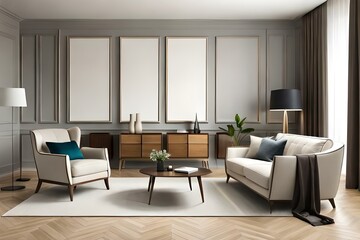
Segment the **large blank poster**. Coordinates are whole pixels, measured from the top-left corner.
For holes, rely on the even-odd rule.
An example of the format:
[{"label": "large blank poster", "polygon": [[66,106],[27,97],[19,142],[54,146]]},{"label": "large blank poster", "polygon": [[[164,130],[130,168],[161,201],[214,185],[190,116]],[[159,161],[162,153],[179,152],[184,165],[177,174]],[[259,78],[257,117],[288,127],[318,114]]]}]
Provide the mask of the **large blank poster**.
[{"label": "large blank poster", "polygon": [[69,37],[68,42],[68,122],[111,122],[111,96],[110,61],[110,37]]},{"label": "large blank poster", "polygon": [[247,122],[259,122],[259,38],[256,36],[238,36],[234,37],[217,37],[216,40],[216,123],[234,122],[234,117],[237,112],[241,118],[247,117]]},{"label": "large blank poster", "polygon": [[167,93],[166,97],[167,101],[166,110],[167,115],[166,118],[167,122],[183,122],[194,121],[196,113],[199,121],[207,121],[207,37],[166,37],[166,44],[167,48],[166,55],[166,67]]},{"label": "large blank poster", "polygon": [[120,122],[128,122],[130,113],[141,113],[142,122],[159,122],[159,41],[159,37],[148,37],[144,38],[138,37],[121,37],[120,40]]}]

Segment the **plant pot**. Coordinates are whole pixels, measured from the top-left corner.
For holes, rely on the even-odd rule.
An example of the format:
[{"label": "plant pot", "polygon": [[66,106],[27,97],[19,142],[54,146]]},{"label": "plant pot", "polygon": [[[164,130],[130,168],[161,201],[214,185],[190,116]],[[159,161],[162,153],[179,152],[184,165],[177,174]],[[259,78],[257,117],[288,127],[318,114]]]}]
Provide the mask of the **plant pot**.
[{"label": "plant pot", "polygon": [[164,165],[164,161],[158,160],[157,163],[157,171],[164,171],[165,169]]}]

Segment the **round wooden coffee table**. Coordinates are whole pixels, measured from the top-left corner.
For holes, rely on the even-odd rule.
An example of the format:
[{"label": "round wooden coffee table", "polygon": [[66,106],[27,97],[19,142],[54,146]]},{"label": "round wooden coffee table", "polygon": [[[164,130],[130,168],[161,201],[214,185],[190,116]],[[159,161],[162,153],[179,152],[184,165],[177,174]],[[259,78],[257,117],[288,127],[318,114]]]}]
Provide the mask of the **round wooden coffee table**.
[{"label": "round wooden coffee table", "polygon": [[210,170],[206,168],[198,168],[198,171],[189,174],[185,173],[180,173],[173,171],[157,171],[156,167],[153,167],[149,168],[144,168],[139,170],[140,172],[141,173],[149,176],[148,192],[149,190],[150,192],[149,200],[148,204],[150,205],[156,176],[157,177],[179,177],[188,178],[188,179],[190,190],[192,190],[191,179],[193,177],[197,177],[198,182],[200,190],[202,201],[203,203],[204,201],[204,196],[201,177],[203,176],[211,173],[211,170]]}]

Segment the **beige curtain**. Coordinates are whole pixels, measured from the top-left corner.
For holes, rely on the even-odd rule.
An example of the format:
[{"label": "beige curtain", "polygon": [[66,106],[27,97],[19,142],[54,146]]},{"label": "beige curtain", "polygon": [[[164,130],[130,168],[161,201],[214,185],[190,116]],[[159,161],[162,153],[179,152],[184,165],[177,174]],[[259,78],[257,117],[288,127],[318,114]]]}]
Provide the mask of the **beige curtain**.
[{"label": "beige curtain", "polygon": [[359,71],[360,63],[359,59],[360,55],[359,47],[360,35],[360,5],[358,0],[351,0],[350,5],[349,37],[349,58],[348,93],[348,119],[347,152],[346,179],[346,188],[355,189],[360,189],[359,165],[360,153],[360,128],[359,124],[360,106]]},{"label": "beige curtain", "polygon": [[303,77],[302,81],[303,107],[303,133],[307,135],[318,136],[327,136],[327,53],[327,27],[326,2],[302,17],[302,65]]}]

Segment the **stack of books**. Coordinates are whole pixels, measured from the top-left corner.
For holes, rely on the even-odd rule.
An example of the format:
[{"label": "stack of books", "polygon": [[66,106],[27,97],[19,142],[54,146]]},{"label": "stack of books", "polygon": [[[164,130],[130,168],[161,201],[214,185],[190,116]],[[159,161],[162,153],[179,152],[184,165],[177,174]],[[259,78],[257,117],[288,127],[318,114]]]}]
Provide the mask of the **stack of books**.
[{"label": "stack of books", "polygon": [[180,167],[173,170],[176,172],[182,173],[186,173],[189,174],[197,171],[198,171],[198,168],[190,167]]}]

